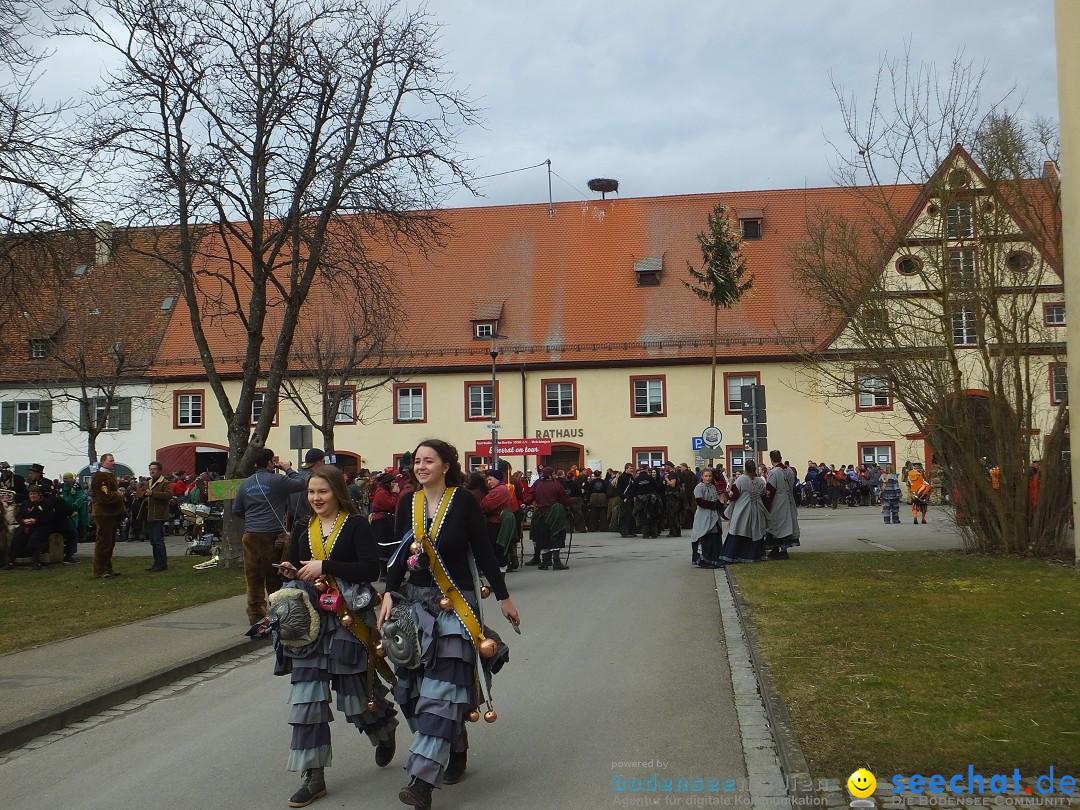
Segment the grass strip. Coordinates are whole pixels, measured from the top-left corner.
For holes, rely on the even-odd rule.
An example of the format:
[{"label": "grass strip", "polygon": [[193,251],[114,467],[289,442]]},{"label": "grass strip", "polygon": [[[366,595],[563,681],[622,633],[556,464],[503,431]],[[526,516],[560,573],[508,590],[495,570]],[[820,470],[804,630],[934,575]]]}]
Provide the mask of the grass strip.
[{"label": "grass strip", "polygon": [[955,552],[800,554],[795,551],[790,562],[731,567],[759,634],[775,683],[787,706],[813,776],[844,779],[860,765],[876,774],[965,772],[970,763],[989,772],[1047,773],[1050,765],[1074,774],[1080,764],[1080,587],[1075,569],[1029,559],[983,557]]},{"label": "grass strip", "polygon": [[244,593],[243,568],[194,570],[191,566],[205,558],[189,557],[171,560],[168,571],[151,574],[144,571],[153,561],[148,557],[113,557],[113,568],[122,575],[110,580],[93,580],[89,558],[74,566],[52,564],[35,573],[23,567],[0,574],[0,653],[4,654],[118,625],[130,623],[184,608]]}]

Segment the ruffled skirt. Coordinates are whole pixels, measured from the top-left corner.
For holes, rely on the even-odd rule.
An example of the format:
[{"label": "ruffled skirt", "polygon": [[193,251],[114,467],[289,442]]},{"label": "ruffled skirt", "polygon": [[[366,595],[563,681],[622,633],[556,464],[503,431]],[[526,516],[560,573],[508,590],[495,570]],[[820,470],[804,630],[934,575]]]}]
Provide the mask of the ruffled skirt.
[{"label": "ruffled skirt", "polygon": [[[451,752],[464,752],[468,747],[465,717],[481,703],[477,673],[475,649],[471,639],[454,612],[434,608],[442,594],[437,587],[423,588],[406,584],[402,591],[414,613],[421,653],[421,666],[412,669],[398,668],[394,696],[410,729],[416,734],[405,768],[409,774],[437,786],[442,786],[443,773]],[[474,598],[466,598],[475,611]],[[489,686],[491,677],[484,671]]]},{"label": "ruffled skirt", "polygon": [[766,560],[766,547],[764,538],[755,540],[745,536],[735,534],[729,531],[720,549],[719,560],[725,563],[748,563]]},{"label": "ruffled skirt", "polygon": [[375,712],[369,711],[366,705],[372,696],[368,694],[367,679],[368,657],[366,647],[332,614],[324,614],[322,630],[317,645],[304,655],[290,655],[286,647],[285,658],[291,672],[291,687],[288,699],[291,708],[289,719],[292,729],[287,771],[299,771],[332,765],[332,754],[329,722],[334,720],[330,707],[331,688],[336,695],[336,706],[348,722],[367,735],[373,746],[393,739],[398,722],[388,689],[376,675],[374,687]]}]

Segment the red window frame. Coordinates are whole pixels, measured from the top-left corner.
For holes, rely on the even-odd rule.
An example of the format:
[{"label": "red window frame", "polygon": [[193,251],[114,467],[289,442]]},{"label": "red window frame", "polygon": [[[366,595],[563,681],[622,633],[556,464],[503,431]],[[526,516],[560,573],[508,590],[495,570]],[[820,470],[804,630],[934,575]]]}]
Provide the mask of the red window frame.
[{"label": "red window frame", "polygon": [[891,454],[891,461],[889,463],[895,471],[897,466],[896,457],[896,451],[895,442],[889,441],[868,441],[857,443],[857,453],[856,457],[860,465],[864,463],[863,458],[863,447],[881,447],[886,446],[890,448]]},{"label": "red window frame", "polygon": [[736,451],[745,454],[750,452],[754,459],[760,469],[762,462],[762,454],[759,450],[756,454],[747,450],[743,444],[731,444],[725,446],[726,479],[730,485],[738,475],[744,473],[741,467],[736,471],[731,452]]},{"label": "red window frame", "polygon": [[[663,461],[669,460],[668,450],[668,446],[636,446],[631,448],[631,454],[635,468],[639,466],[637,458],[639,452],[646,452],[653,453],[658,452],[663,455]],[[652,376],[648,379],[654,379]]]},{"label": "red window frame", "polygon": [[[426,383],[421,382],[405,383],[394,383],[392,390],[393,404],[392,402],[393,414],[393,423],[398,424],[425,424],[428,420],[428,400]],[[403,388],[420,388],[422,392],[421,395],[423,402],[423,418],[419,420],[400,420],[398,409],[398,391]]]},{"label": "red window frame", "polygon": [[[271,426],[275,427],[279,426],[280,407],[280,398],[277,406],[275,410]],[[249,415],[249,423],[251,427],[257,424],[256,420],[253,417],[253,413]],[[259,389],[254,392],[256,394],[261,394],[265,396],[265,389]]]},{"label": "red window frame", "polygon": [[[855,408],[857,412],[885,412],[894,410],[894,399],[892,393],[892,381],[885,369],[855,369]],[[888,404],[883,406],[874,405],[866,406],[861,405],[860,400],[861,392],[859,382],[862,377],[880,377],[886,380]]]},{"label": "red window frame", "polygon": [[[668,401],[666,389],[666,374],[654,374],[650,375],[638,375],[630,376],[629,381],[629,405],[631,418],[647,418],[666,417],[668,414]],[[653,380],[659,380],[661,385],[661,410],[656,413],[640,414],[636,412],[635,405],[635,385],[637,381],[650,381]]]},{"label": "red window frame", "polygon": [[1056,405],[1064,404],[1065,400],[1057,397],[1054,382],[1055,371],[1058,367],[1067,369],[1067,362],[1052,362],[1048,364],[1048,380],[1050,400],[1051,404]]},{"label": "red window frame", "polygon": [[[541,421],[557,421],[574,420],[578,418],[577,392],[578,388],[576,378],[568,377],[562,377],[558,378],[544,378],[540,380]],[[547,407],[546,388],[548,384],[564,384],[569,383],[572,387],[572,414],[568,416],[552,416],[548,414]]]},{"label": "red window frame", "polygon": [[352,420],[337,420],[337,413],[334,414],[334,425],[354,425],[358,423],[357,402],[357,390],[355,385],[347,385],[343,386],[329,386],[330,389],[343,389],[351,395],[352,403]]},{"label": "red window frame", "polygon": [[[206,425],[206,402],[205,389],[185,389],[174,391],[173,426],[174,429],[203,429]],[[201,398],[201,417],[199,424],[179,424],[179,398],[184,395],[199,395]]]},{"label": "red window frame", "polygon": [[463,471],[468,475],[472,469],[472,463],[479,458],[483,463],[477,467],[477,470],[490,469],[490,456],[474,453],[476,452],[466,452],[464,455],[464,464]]},{"label": "red window frame", "polygon": [[1052,302],[1043,302],[1043,324],[1052,328],[1063,328],[1067,325],[1065,320],[1061,323],[1051,322],[1048,319],[1048,310],[1052,307],[1061,307],[1064,313],[1065,305],[1065,301],[1054,301]]},{"label": "red window frame", "polygon": [[476,417],[470,416],[470,387],[477,385],[491,385],[492,380],[468,380],[464,382],[463,390],[464,402],[464,417],[466,422],[479,422],[498,421],[499,418],[500,392],[499,380],[495,382],[494,391],[493,414],[490,416],[484,416]]},{"label": "red window frame", "polygon": [[741,403],[738,408],[732,408],[730,402],[728,394],[729,390],[728,381],[730,377],[753,377],[755,380],[754,385],[761,385],[760,376],[760,372],[745,372],[734,371],[723,373],[724,407],[725,414],[742,414]]}]

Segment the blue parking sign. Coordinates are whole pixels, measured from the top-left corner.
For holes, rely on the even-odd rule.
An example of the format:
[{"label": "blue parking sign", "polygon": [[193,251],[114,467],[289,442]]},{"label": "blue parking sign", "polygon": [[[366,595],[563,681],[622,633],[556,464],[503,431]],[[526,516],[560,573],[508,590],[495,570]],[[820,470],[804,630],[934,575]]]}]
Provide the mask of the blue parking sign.
[{"label": "blue parking sign", "polygon": [[693,436],[692,439],[692,450],[696,452],[705,448],[705,444],[704,439],[700,436]]}]

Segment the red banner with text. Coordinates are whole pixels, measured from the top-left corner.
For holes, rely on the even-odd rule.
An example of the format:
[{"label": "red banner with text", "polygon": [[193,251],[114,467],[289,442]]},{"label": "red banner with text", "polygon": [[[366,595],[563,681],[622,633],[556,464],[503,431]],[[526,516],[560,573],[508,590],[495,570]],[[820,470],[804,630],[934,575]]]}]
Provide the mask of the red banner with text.
[{"label": "red banner with text", "polygon": [[[504,456],[549,455],[551,451],[551,439],[500,438],[497,442],[497,455]],[[475,454],[486,456],[490,454],[491,448],[491,440],[476,440]]]}]

